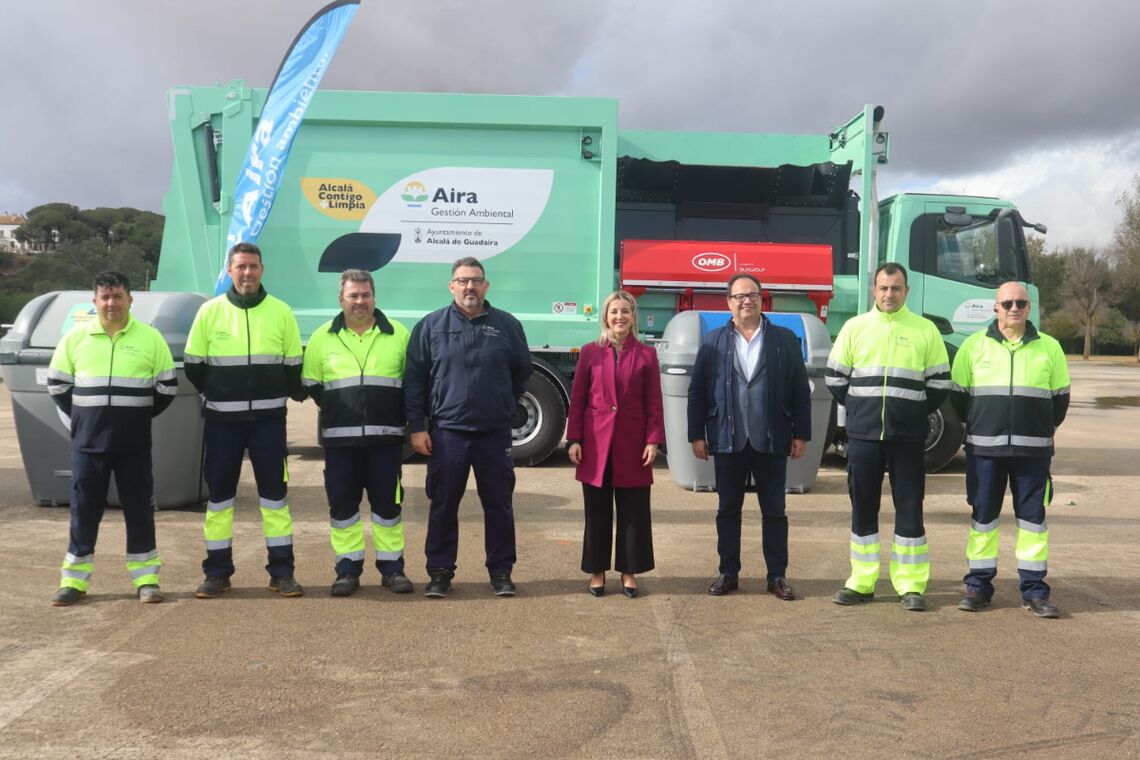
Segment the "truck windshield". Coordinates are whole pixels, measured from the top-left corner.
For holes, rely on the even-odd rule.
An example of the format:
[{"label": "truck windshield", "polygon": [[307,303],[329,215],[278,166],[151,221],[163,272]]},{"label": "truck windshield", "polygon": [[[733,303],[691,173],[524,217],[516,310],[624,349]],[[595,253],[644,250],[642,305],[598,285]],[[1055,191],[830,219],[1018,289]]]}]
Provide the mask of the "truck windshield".
[{"label": "truck windshield", "polygon": [[936,274],[940,277],[992,287],[1007,279],[1018,278],[1017,251],[1000,251],[995,219],[990,217],[974,217],[973,223],[965,226],[952,225],[939,215],[935,220],[936,246]]}]

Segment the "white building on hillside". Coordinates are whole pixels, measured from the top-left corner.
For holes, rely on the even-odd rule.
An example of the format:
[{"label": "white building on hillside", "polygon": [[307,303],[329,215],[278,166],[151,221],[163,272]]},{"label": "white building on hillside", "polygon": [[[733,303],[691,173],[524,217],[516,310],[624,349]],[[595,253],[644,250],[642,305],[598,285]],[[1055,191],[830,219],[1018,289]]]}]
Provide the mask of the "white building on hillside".
[{"label": "white building on hillside", "polygon": [[16,229],[25,223],[26,219],[18,214],[0,213],[0,250],[28,253],[33,252],[30,245],[17,241],[14,235]]}]

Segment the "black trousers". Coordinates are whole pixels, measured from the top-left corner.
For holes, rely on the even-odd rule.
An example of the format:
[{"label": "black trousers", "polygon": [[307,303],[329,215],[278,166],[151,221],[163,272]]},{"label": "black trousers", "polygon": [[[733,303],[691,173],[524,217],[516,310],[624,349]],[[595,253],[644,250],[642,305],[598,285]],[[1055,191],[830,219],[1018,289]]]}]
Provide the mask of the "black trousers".
[{"label": "black trousers", "polygon": [[716,521],[718,539],[719,573],[730,576],[738,576],[741,569],[741,549],[742,515],[747,477],[751,473],[762,518],[762,549],[769,580],[785,576],[788,563],[788,524],[785,494],[788,455],[757,452],[748,443],[740,452],[713,455],[718,501]]},{"label": "black trousers", "polygon": [[[612,486],[611,467],[607,464],[601,488],[582,483],[585,519],[583,550],[581,569],[588,574],[601,573],[611,568],[611,556],[614,556],[613,568],[622,573],[635,574],[647,572],[654,568],[650,506],[650,486],[627,488],[616,488]],[[617,514],[616,551],[613,555],[613,529],[615,504]]]}]

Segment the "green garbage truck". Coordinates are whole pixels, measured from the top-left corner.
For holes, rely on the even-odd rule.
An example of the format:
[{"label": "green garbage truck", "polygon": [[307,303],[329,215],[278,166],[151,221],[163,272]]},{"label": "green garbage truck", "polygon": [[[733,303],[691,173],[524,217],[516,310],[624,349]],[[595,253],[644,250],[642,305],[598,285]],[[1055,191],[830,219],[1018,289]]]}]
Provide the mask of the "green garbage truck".
[{"label": "green garbage truck", "polygon": [[[258,241],[265,255],[265,287],[294,308],[304,337],[336,313],[339,273],[350,266],[373,271],[380,308],[410,327],[424,314],[447,303],[451,262],[466,255],[483,260],[491,286],[488,301],[517,315],[525,328],[536,370],[513,422],[516,462],[540,463],[560,444],[578,348],[598,335],[598,310],[607,293],[624,284],[639,294],[641,333],[659,337],[672,313],[714,302],[725,277],[743,268],[732,245],[764,245],[770,261],[783,260],[781,282],[770,282],[762,267],[751,267],[764,284],[767,309],[818,313],[834,336],[846,319],[870,306],[868,274],[883,261],[901,262],[911,269],[909,305],[937,322],[951,351],[989,319],[993,288],[1005,277],[1031,281],[1023,227],[1028,226],[1012,203],[996,198],[903,194],[876,201],[875,170],[888,161],[889,135],[882,128],[884,108],[868,105],[852,119],[820,134],[800,135],[620,130],[616,99],[340,91],[319,91],[313,98],[282,176],[266,175],[277,187],[275,205]],[[237,80],[225,85],[171,88],[166,98],[174,152],[172,180],[164,200],[165,228],[155,289],[211,295],[226,253],[226,234],[233,213],[246,213],[232,191],[267,93]],[[646,278],[644,256],[638,279],[623,276],[623,252],[638,240],[700,244],[698,255],[662,258],[659,271]],[[934,470],[949,461],[961,444],[962,426],[948,406],[932,416],[927,465]],[[823,253],[825,287],[806,271]],[[842,415],[831,435],[842,446]],[[796,276],[803,250],[804,283]]]}]

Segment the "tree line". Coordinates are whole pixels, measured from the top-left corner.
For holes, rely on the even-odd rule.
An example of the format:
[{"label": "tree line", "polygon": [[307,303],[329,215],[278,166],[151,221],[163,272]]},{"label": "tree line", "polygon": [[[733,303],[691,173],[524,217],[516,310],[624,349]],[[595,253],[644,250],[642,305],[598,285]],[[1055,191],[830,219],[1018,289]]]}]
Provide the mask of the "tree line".
[{"label": "tree line", "polygon": [[0,322],[11,323],[24,305],[32,298],[43,293],[58,290],[89,289],[96,273],[113,268],[127,275],[135,290],[146,290],[155,274],[161,246],[164,216],[132,208],[98,208],[81,210],[76,206],[64,203],[50,203],[30,209],[25,216],[26,222],[14,231],[15,239],[28,245],[38,253],[22,256],[9,252],[0,253]]},{"label": "tree line", "polygon": [[1028,239],[1033,282],[1039,287],[1043,330],[1059,339],[1069,353],[1081,353],[1086,360],[1093,354],[1132,354],[1140,362],[1140,175],[1136,175],[1132,184],[1117,200],[1123,216],[1115,228],[1111,241],[1106,247],[1070,246],[1047,250],[1044,237],[1033,236]]}]

